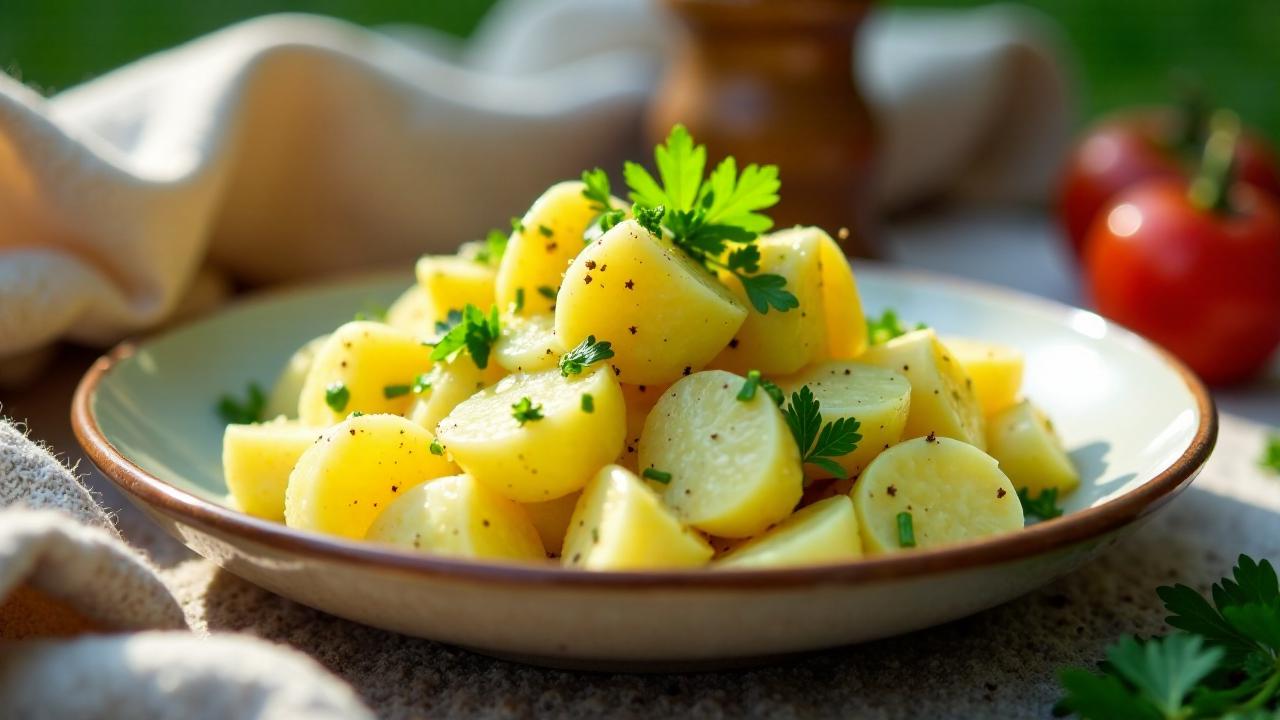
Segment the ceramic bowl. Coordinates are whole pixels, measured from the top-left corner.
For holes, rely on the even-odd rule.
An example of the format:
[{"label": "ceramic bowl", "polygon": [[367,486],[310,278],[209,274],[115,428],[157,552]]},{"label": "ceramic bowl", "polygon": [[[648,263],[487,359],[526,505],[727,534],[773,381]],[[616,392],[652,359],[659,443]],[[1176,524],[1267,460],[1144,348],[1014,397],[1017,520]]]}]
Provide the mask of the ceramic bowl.
[{"label": "ceramic bowl", "polygon": [[965,335],[1010,344],[1026,352],[1025,392],[1050,412],[1083,476],[1083,486],[1065,500],[1066,515],[1000,536],[938,549],[876,557],[845,564],[781,570],[589,573],[548,566],[522,566],[454,560],[300,531],[239,513],[227,506],[220,464],[221,425],[213,410],[216,397],[254,380],[268,385],[295,347],[349,319],[355,310],[393,299],[410,280],[397,275],[276,293],[245,301],[216,316],[112,352],[92,366],[77,391],[72,413],[75,431],[92,461],[156,522],[187,546],[230,571],[279,595],[356,622],[515,658],[562,666],[663,670],[727,664],[887,637],[953,620],[1015,598],[1087,562],[1179,493],[1201,469],[1217,437],[1216,411],[1203,385],[1176,360],[1135,335],[1087,311],[976,284],[862,264],[857,271],[864,304],[872,313],[891,306],[904,318],[926,322],[945,334]]}]

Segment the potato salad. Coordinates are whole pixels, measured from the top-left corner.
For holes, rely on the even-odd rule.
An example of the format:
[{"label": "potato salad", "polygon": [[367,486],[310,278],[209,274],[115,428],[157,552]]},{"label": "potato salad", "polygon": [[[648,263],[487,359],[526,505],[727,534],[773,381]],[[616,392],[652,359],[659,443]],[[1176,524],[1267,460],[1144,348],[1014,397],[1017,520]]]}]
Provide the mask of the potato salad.
[{"label": "potato salad", "polygon": [[272,388],[245,405],[224,398],[223,468],[232,503],[243,512],[297,528],[437,555],[501,562],[553,563],[588,571],[695,568],[770,568],[846,562],[869,556],[932,548],[1021,529],[1029,518],[1060,515],[1056,500],[1078,486],[1079,476],[1045,412],[1020,394],[1024,357],[1015,349],[903,323],[891,309],[866,318],[850,264],[833,238],[816,226],[774,230],[766,211],[778,201],[779,169],[726,159],[707,170],[706,150],[678,125],[655,153],[656,174],[633,162],[623,168],[628,202],[614,195],[607,174],[598,168],[548,188],[507,231],[463,244],[455,255],[425,255],[416,264],[416,282],[384,313],[366,313],[299,347]]}]

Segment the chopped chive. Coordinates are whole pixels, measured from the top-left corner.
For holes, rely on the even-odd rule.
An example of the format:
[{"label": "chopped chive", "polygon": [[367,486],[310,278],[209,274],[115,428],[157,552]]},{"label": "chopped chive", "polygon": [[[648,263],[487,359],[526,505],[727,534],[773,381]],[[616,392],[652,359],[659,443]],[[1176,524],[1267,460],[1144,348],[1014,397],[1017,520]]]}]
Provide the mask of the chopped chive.
[{"label": "chopped chive", "polygon": [[905,548],[911,548],[916,546],[913,524],[913,518],[911,513],[905,511],[900,513],[896,516],[899,546]]},{"label": "chopped chive", "polygon": [[761,380],[761,373],[757,370],[750,370],[745,381],[737,395],[737,400],[746,402],[752,400],[755,396],[757,388]]},{"label": "chopped chive", "polygon": [[594,401],[593,396],[589,393],[584,393],[581,397],[581,408],[583,412],[590,413],[594,413]]},{"label": "chopped chive", "polygon": [[538,227],[538,232],[545,237],[549,238],[553,236],[554,234],[553,230],[547,226],[540,224]]},{"label": "chopped chive", "polygon": [[407,384],[385,385],[383,389],[384,398],[391,399],[409,394],[411,391],[411,386]]},{"label": "chopped chive", "polygon": [[325,400],[327,405],[335,412],[343,412],[346,408],[350,399],[350,391],[342,381],[337,381],[327,386],[325,392]]},{"label": "chopped chive", "polygon": [[525,292],[523,287],[518,287],[515,292],[515,298],[513,304],[512,312],[517,313],[523,309],[525,296]]},{"label": "chopped chive", "polygon": [[671,473],[663,471],[651,467],[643,469],[642,476],[645,478],[664,484],[669,484],[672,478]]},{"label": "chopped chive", "polygon": [[433,439],[429,447],[430,452],[434,455],[443,456],[444,452],[443,448],[438,441]]},{"label": "chopped chive", "polygon": [[537,288],[537,292],[545,298],[553,300],[557,298],[557,290],[549,286],[544,285]]}]

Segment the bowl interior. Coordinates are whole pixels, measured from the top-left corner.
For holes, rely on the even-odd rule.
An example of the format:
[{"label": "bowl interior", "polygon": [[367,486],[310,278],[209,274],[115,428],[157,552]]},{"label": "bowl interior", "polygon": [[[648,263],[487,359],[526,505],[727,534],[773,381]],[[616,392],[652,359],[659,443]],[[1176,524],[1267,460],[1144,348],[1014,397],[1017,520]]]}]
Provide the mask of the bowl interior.
[{"label": "bowl interior", "polygon": [[[892,306],[906,322],[923,321],[942,332],[1006,343],[1026,353],[1025,393],[1049,412],[1082,473],[1082,487],[1063,502],[1068,513],[1096,505],[1136,487],[1171,465],[1192,443],[1200,418],[1194,396],[1178,373],[1143,341],[1089,312],[963,282],[884,269],[864,262],[856,268],[865,310],[873,314]],[[222,425],[214,409],[220,395],[230,392],[241,396],[251,380],[268,389],[289,355],[306,340],[329,331],[365,307],[389,304],[412,280],[397,274],[272,294],[239,304],[225,312],[143,343],[102,378],[90,406],[104,436],[123,456],[163,481],[211,501],[226,503],[221,466]]]}]

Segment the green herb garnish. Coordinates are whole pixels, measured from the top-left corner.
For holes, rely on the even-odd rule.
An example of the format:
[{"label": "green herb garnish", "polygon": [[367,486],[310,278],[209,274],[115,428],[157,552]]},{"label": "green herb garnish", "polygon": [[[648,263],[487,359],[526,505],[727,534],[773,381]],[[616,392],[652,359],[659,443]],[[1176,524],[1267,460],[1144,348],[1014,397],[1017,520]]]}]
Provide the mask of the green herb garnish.
[{"label": "green herb garnish", "polygon": [[412,386],[408,384],[385,385],[383,389],[384,398],[391,399],[403,396],[408,394],[412,391]]},{"label": "green herb garnish", "polygon": [[1060,517],[1063,513],[1063,509],[1057,506],[1057,500],[1059,492],[1058,488],[1052,487],[1043,489],[1036,498],[1031,499],[1028,488],[1022,488],[1017,491],[1018,498],[1023,508],[1024,516],[1032,516],[1045,520]]},{"label": "green herb garnish", "polygon": [[718,164],[705,181],[706,146],[696,145],[683,125],[675,125],[664,143],[655,149],[655,159],[661,184],[640,164],[629,162],[623,167],[638,223],[660,236],[664,228],[674,245],[709,269],[726,271],[737,277],[756,311],[764,314],[771,308],[784,312],[799,306],[797,298],[785,289],[786,279],[776,274],[758,274],[760,254],[754,244],[759,235],[772,227],[772,220],[760,211],[777,204],[779,184],[777,166],[749,164],[739,175],[734,157],[729,157]]},{"label": "green herb garnish", "polygon": [[885,309],[879,318],[868,316],[866,320],[869,345],[882,344],[901,336],[913,330],[925,329],[929,327],[923,323],[918,323],[911,329],[904,327],[897,313],[892,309]]},{"label": "green herb garnish", "polygon": [[437,335],[442,335],[446,334],[461,323],[463,315],[461,310],[455,308],[447,310],[445,319],[435,321],[434,328]]},{"label": "green herb garnish", "polygon": [[488,232],[480,248],[475,255],[476,262],[493,266],[497,266],[505,253],[509,240],[509,236],[496,228]]},{"label": "green herb garnish", "polygon": [[325,403],[335,412],[340,413],[345,411],[350,399],[350,392],[344,382],[336,381],[327,386],[325,392]]},{"label": "green herb garnish", "polygon": [[429,446],[429,451],[434,455],[443,456],[444,452],[443,446],[436,440],[433,439]]},{"label": "green herb garnish", "polygon": [[651,467],[643,469],[642,476],[647,479],[653,480],[662,484],[669,484],[672,478],[671,473],[663,471]]},{"label": "green herb garnish", "polygon": [[461,314],[460,321],[435,343],[430,358],[434,361],[450,358],[465,348],[478,368],[486,369],[492,346],[499,340],[500,330],[497,306],[492,307],[487,317],[483,311],[471,304],[467,304]]},{"label": "green herb garnish", "polygon": [[241,400],[230,394],[225,394],[220,397],[216,406],[217,413],[224,423],[233,424],[249,424],[262,422],[266,404],[266,397],[262,387],[255,382],[250,382],[247,386],[245,399]]},{"label": "green herb garnish", "polygon": [[583,393],[581,396],[581,408],[583,412],[590,413],[594,413],[594,397],[589,393]]},{"label": "green herb garnish", "polygon": [[862,438],[858,431],[861,423],[854,418],[839,418],[833,422],[824,423],[820,410],[820,403],[813,395],[807,384],[791,394],[791,399],[784,412],[788,424],[800,450],[803,464],[815,464],[838,478],[847,478],[847,471],[832,459],[853,452]]},{"label": "green herb garnish", "polygon": [[586,339],[560,357],[559,366],[562,376],[566,377],[582,373],[586,366],[614,357],[610,342],[604,341],[597,341],[593,335],[589,335]]},{"label": "green herb garnish", "polygon": [[526,228],[521,218],[517,217],[512,217],[510,220],[510,224],[513,232],[524,233]]},{"label": "green herb garnish", "polygon": [[525,396],[511,406],[513,416],[521,426],[530,421],[535,421],[543,419],[542,409],[542,405],[534,405],[529,397]]},{"label": "green herb garnish", "polygon": [[540,224],[537,229],[540,234],[544,237],[549,238],[554,235],[554,231],[549,227],[545,225]]},{"label": "green herb garnish", "polygon": [[1260,461],[1261,466],[1275,473],[1280,473],[1280,433],[1270,433],[1267,438],[1265,444],[1263,454]]},{"label": "green herb garnish", "polygon": [[365,307],[358,311],[354,315],[354,320],[360,321],[385,322],[388,310],[388,308],[378,303],[368,302]]},{"label": "green herb garnish", "polygon": [[913,523],[913,517],[911,513],[905,511],[897,514],[896,519],[899,546],[903,548],[912,548],[916,546]]},{"label": "green herb garnish", "polygon": [[515,291],[515,297],[512,306],[512,313],[518,313],[523,309],[525,297],[525,291],[523,287],[518,287]]},{"label": "green herb garnish", "polygon": [[429,373],[421,373],[415,377],[410,390],[415,394],[422,394],[432,388],[432,382]]},{"label": "green herb garnish", "polygon": [[544,285],[537,288],[537,292],[546,299],[555,300],[557,296],[557,289]]}]

